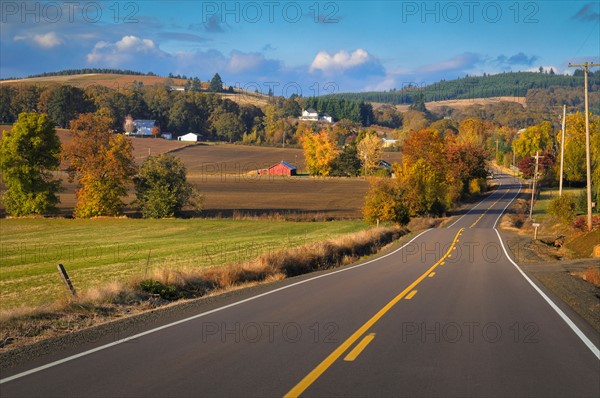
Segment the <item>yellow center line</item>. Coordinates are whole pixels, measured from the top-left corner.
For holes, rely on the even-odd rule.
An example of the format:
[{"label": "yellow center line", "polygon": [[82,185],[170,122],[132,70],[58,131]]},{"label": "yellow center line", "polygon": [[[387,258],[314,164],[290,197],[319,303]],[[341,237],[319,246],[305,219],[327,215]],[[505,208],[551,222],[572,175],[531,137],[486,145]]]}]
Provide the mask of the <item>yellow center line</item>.
[{"label": "yellow center line", "polygon": [[344,361],[354,361],[366,347],[374,338],[375,337],[375,333],[370,333],[369,335],[365,336],[361,342],[344,358]]},{"label": "yellow center line", "polygon": [[455,236],[452,244],[444,255],[431,267],[382,308],[370,319],[357,330],[345,341],[329,355],[283,397],[298,397],[311,385],[338,359],[342,356],[344,352],[360,338],[392,308],[410,292],[444,261],[448,257],[450,257],[450,253],[456,244],[458,238],[464,230],[462,227]]},{"label": "yellow center line", "polygon": [[417,290],[414,290],[410,292],[405,298],[406,300],[410,300],[411,299],[417,294]]},{"label": "yellow center line", "polygon": [[490,210],[498,203],[501,198],[496,201],[489,207],[487,208],[485,212],[481,214],[473,224],[471,224],[470,228],[472,228],[484,217],[486,213]]},{"label": "yellow center line", "polygon": [[431,278],[435,276],[436,272],[432,272],[427,276]]}]

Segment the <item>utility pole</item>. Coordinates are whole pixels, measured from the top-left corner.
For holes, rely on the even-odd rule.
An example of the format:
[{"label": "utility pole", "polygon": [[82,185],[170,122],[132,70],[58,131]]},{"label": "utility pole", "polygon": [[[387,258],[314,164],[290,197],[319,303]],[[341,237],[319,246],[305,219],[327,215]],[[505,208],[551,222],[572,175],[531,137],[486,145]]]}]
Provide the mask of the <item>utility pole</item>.
[{"label": "utility pole", "polygon": [[563,181],[564,159],[565,138],[566,118],[566,105],[563,105],[563,117],[562,124],[561,147],[561,151],[560,172],[559,193],[559,197],[562,197]]},{"label": "utility pole", "polygon": [[589,67],[600,66],[600,64],[587,63],[587,61],[582,64],[573,64],[569,63],[568,67],[584,67],[584,73],[585,112],[586,132],[586,161],[587,183],[587,199],[588,221],[588,231],[591,231],[592,227],[592,211],[591,178],[591,166],[590,143],[589,116],[588,91],[588,75]]},{"label": "utility pole", "polygon": [[536,151],[536,155],[535,158],[536,162],[535,164],[535,168],[532,185],[532,192],[530,210],[529,219],[532,219],[532,215],[533,209],[534,199],[536,188],[536,184],[538,173],[538,171],[539,159],[545,157],[539,155],[539,151]]}]

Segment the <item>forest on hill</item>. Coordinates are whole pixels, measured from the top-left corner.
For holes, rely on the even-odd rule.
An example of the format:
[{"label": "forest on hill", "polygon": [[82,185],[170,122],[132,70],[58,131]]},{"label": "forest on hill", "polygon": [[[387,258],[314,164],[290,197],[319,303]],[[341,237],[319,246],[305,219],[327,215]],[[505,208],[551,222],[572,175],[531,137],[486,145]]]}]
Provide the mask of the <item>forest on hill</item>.
[{"label": "forest on hill", "polygon": [[[453,80],[443,80],[436,83],[420,86],[410,83],[400,89],[393,89],[389,91],[375,92],[342,93],[323,96],[341,99],[394,104],[412,104],[419,96],[425,102],[461,99],[485,98],[506,96],[511,97],[528,97],[528,101],[533,100],[540,102],[553,102],[561,105],[576,106],[583,103],[583,88],[584,82],[583,71],[575,70],[573,75],[559,75],[552,72],[511,72],[492,75],[470,76]],[[600,92],[600,70],[589,74],[590,93]],[[590,100],[590,109],[596,113],[600,113],[600,99],[595,101]],[[553,97],[546,99],[542,97]]]}]

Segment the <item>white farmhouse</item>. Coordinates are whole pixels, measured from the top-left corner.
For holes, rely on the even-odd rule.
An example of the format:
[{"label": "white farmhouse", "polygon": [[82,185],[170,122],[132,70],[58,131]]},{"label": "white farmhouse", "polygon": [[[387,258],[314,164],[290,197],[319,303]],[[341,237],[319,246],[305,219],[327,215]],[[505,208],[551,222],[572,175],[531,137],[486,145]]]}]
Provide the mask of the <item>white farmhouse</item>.
[{"label": "white farmhouse", "polygon": [[299,120],[308,121],[316,121],[314,122],[320,121],[329,123],[333,123],[333,117],[327,114],[328,113],[320,114],[315,110],[312,108],[307,109],[302,111],[302,116],[299,117]]}]

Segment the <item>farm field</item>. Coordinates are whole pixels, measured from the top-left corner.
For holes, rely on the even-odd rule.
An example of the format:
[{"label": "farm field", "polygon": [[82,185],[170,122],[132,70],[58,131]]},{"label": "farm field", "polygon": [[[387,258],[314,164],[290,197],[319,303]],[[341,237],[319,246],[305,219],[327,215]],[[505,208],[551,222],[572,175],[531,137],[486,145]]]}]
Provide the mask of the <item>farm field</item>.
[{"label": "farm field", "polygon": [[[305,175],[288,178],[280,177],[258,176],[255,170],[269,167],[284,160],[296,165],[300,174],[306,174],[303,151],[297,148],[283,148],[261,147],[227,144],[204,145],[150,138],[130,138],[133,142],[135,159],[139,164],[151,154],[155,155],[160,153],[171,152],[182,160],[187,167],[189,181],[195,185],[204,196],[205,202],[201,217],[264,216],[280,216],[297,219],[354,219],[361,218],[361,208],[369,183],[363,178],[312,178]],[[68,182],[66,173],[59,172],[64,190],[59,195],[61,202],[58,207],[64,215],[70,215],[76,203],[75,191],[77,184]],[[391,163],[400,161],[400,152],[384,152],[383,159]],[[62,143],[70,142],[68,130],[60,129],[57,132]],[[126,205],[132,203],[135,198],[135,192],[130,188],[129,195],[125,200]],[[129,205],[125,210],[129,215],[134,209]],[[0,126],[3,131],[11,126]]]},{"label": "farm field", "polygon": [[0,296],[1,310],[6,310],[20,306],[34,306],[50,303],[67,294],[66,288],[60,279],[56,267],[58,263],[64,264],[77,290],[82,290],[114,281],[125,281],[134,276],[144,277],[148,257],[150,254],[150,270],[161,267],[176,269],[216,266],[248,260],[267,252],[331,238],[365,229],[366,225],[361,221],[307,222],[275,222],[248,220],[227,220],[175,219],[153,220],[114,219],[77,220],[67,219],[0,219]]}]

